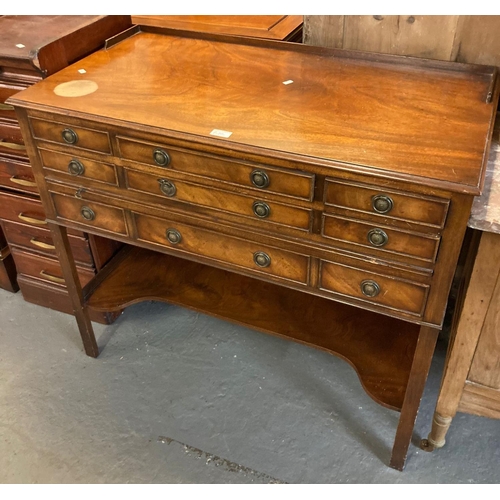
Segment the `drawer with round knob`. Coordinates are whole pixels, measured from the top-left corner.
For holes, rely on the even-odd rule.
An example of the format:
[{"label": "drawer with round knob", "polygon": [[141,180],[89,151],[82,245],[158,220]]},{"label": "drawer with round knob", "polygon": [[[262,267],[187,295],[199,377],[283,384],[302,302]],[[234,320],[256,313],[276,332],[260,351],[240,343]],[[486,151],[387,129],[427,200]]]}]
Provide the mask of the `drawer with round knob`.
[{"label": "drawer with round knob", "polygon": [[324,202],[327,210],[331,207],[339,207],[372,215],[379,219],[384,218],[422,224],[436,228],[444,227],[449,204],[449,200],[430,197],[397,191],[359,183],[351,183],[330,178],[325,180]]},{"label": "drawer with round knob", "polygon": [[52,198],[58,219],[73,222],[78,224],[96,228],[114,233],[125,235],[127,234],[127,228],[123,209],[111,207],[101,204],[58,194],[52,194]]},{"label": "drawer with round knob", "polygon": [[167,170],[162,177],[144,173],[129,169],[125,169],[128,189],[161,197],[166,200],[170,199],[194,205],[198,205],[221,212],[225,212],[245,216],[249,218],[265,222],[269,222],[307,231],[311,229],[312,210],[288,205],[268,200],[262,200],[258,196],[250,197],[197,184],[177,179],[178,175],[170,175]]},{"label": "drawer with round knob", "polygon": [[223,185],[228,183],[237,185],[264,193],[272,193],[312,201],[314,184],[314,174],[298,171],[292,171],[264,165],[255,164],[217,156],[189,151],[165,145],[137,141],[129,138],[117,137],[120,155],[123,159],[162,168],[167,176],[169,171],[179,172],[211,179],[218,181]]},{"label": "drawer with round knob", "polygon": [[352,298],[373,304],[384,308],[421,317],[423,314],[429,288],[428,285],[359,269],[336,263],[321,260],[320,269],[320,278],[319,289],[340,296]]},{"label": "drawer with round knob", "polygon": [[111,149],[108,132],[99,131],[57,122],[51,122],[34,118],[30,118],[31,126],[35,138],[67,146],[69,148],[75,148],[111,154]]},{"label": "drawer with round knob", "polygon": [[111,164],[100,162],[83,157],[78,154],[66,154],[50,150],[39,148],[39,151],[43,166],[47,171],[47,177],[50,177],[50,171],[54,171],[61,172],[69,176],[74,177],[86,178],[108,184],[116,185],[118,184],[115,166]]},{"label": "drawer with round knob", "polygon": [[440,241],[440,236],[431,234],[422,234],[381,225],[373,224],[336,216],[323,214],[322,234],[325,238],[352,243],[358,246],[358,251],[367,254],[381,254],[374,251],[381,251],[396,259],[398,256],[414,258],[431,263],[435,262]]},{"label": "drawer with round knob", "polygon": [[272,276],[302,284],[308,284],[309,266],[309,256],[294,253],[277,248],[199,228],[172,220],[162,219],[135,213],[134,216],[137,229],[138,240],[159,245],[167,248],[174,252],[208,259],[213,263],[219,263],[224,267],[240,268],[246,271],[268,274]]}]

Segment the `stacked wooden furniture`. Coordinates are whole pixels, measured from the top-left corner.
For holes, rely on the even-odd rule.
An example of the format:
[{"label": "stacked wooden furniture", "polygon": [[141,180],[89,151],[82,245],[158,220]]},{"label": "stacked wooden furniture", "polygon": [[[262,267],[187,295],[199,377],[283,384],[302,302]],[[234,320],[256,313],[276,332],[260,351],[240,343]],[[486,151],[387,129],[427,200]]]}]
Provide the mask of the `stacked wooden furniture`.
[{"label": "stacked wooden furniture", "polygon": [[428,451],[444,446],[446,434],[457,411],[487,417],[500,419],[500,332],[499,328],[500,314],[500,130],[498,130],[491,149],[483,194],[474,200],[471,216],[468,224],[471,232],[466,261],[452,327],[452,332],[442,381],[432,425],[432,429],[427,439],[422,441],[422,448]]},{"label": "stacked wooden furniture", "polygon": [[[14,291],[16,278],[12,258],[15,262],[19,274],[17,279],[25,300],[67,312],[73,312],[55,250],[45,218],[45,214],[18,123],[13,107],[4,103],[9,97],[63,68],[103,46],[105,39],[130,27],[131,21],[129,16],[1,16],[0,21],[0,217],[5,236],[0,236],[0,286]],[[78,272],[82,283],[88,282],[116,250],[117,244],[110,240],[89,235],[81,231],[72,231],[71,242],[78,265]],[[107,322],[111,319],[105,314],[94,314],[94,319]],[[4,279],[8,273],[10,280]],[[7,251],[6,242],[11,249]]]},{"label": "stacked wooden furniture", "polygon": [[[320,348],[345,358],[354,366],[366,391],[378,402],[401,412],[390,465],[403,469],[424,384],[446,308],[448,295],[474,195],[480,193],[498,97],[495,68],[369,54],[247,38],[136,26],[81,62],[87,73],[80,76],[72,65],[9,100],[17,112],[87,354],[95,357],[99,354],[87,309],[115,310],[144,299],[157,299],[175,303]],[[131,243],[81,289],[67,231],[82,231]]]},{"label": "stacked wooden furniture", "polygon": [[193,15],[178,16],[164,15],[160,16],[150,15],[133,15],[131,20],[134,24],[177,29],[210,33],[225,34],[285,41],[302,42],[303,16],[295,15]]}]

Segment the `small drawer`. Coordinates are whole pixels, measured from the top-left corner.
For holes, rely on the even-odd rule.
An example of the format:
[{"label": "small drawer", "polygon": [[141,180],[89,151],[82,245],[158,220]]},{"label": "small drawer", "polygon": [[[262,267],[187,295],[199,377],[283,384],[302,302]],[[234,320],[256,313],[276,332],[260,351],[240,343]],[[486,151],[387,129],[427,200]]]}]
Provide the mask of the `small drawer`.
[{"label": "small drawer", "polygon": [[0,81],[0,119],[3,119],[11,121],[17,121],[17,117],[13,106],[5,104],[6,99],[26,88],[23,86],[16,86],[10,83],[4,81]]},{"label": "small drawer", "polygon": [[430,262],[435,261],[440,240],[439,236],[419,234],[379,225],[363,223],[357,221],[323,214],[322,235],[327,238],[353,243],[364,248],[359,250],[367,254],[371,250],[379,250],[396,255],[412,257]]},{"label": "small drawer", "polygon": [[0,157],[0,186],[23,192],[38,194],[38,190],[32,169],[29,163]]},{"label": "small drawer", "polygon": [[110,142],[108,133],[56,122],[50,122],[38,119],[31,118],[31,127],[35,138],[57,143],[65,145],[69,148],[76,148],[110,154],[111,150]]},{"label": "small drawer", "polygon": [[128,189],[159,196],[165,200],[169,199],[207,207],[215,210],[237,214],[265,222],[270,222],[309,231],[311,226],[312,210],[305,209],[268,201],[262,201],[255,197],[244,196],[171,178],[166,170],[164,178],[157,176],[126,169],[127,183]]},{"label": "small drawer", "polygon": [[[0,219],[25,224],[34,227],[48,228],[46,220],[46,216],[40,200],[17,194],[4,192],[0,192]],[[72,229],[68,229],[68,233],[78,236],[83,237],[83,233]]]},{"label": "small drawer", "polygon": [[20,145],[24,144],[22,135],[19,124],[10,122],[4,122],[0,121],[0,140],[6,143],[14,143]]},{"label": "small drawer", "polygon": [[190,226],[173,221],[156,218],[139,214],[134,214],[137,228],[138,239],[147,242],[155,243],[179,252],[207,258],[225,265],[233,266],[261,274],[266,274],[303,284],[308,284],[309,264],[309,257],[260,244],[216,233],[211,231]]},{"label": "small drawer", "polygon": [[127,230],[124,213],[122,209],[112,207],[71,197],[56,194],[52,194],[52,197],[58,218],[63,219],[92,227],[119,234],[127,234]]},{"label": "small drawer", "polygon": [[[11,222],[4,221],[3,225],[8,242],[10,246],[17,246],[50,256],[56,257],[56,252],[51,235],[50,231],[44,228]],[[88,266],[93,266],[93,261],[89,242],[84,238],[69,235],[69,240],[73,253],[74,258],[77,263]]]},{"label": "small drawer", "polygon": [[378,217],[390,218],[419,223],[439,228],[444,226],[449,204],[449,200],[420,196],[407,193],[360,184],[353,184],[326,178],[324,202],[326,206],[334,206],[368,213]]},{"label": "small drawer", "polygon": [[99,162],[81,157],[77,155],[69,155],[40,148],[39,151],[42,161],[44,167],[49,170],[53,170],[67,174],[74,177],[80,177],[87,178],[101,182],[116,185],[118,184],[115,165]]},{"label": "small drawer", "polygon": [[[56,259],[39,255],[13,248],[12,252],[18,273],[27,276],[55,284],[61,286],[65,286],[62,270],[59,261]],[[82,286],[85,286],[95,275],[93,270],[82,268],[77,268],[79,278]]]},{"label": "small drawer", "polygon": [[252,165],[232,160],[185,151],[165,145],[141,142],[121,137],[117,137],[121,157],[125,159],[171,170],[196,175],[261,191],[279,194],[307,200],[312,200],[314,184],[314,175],[303,172],[290,172],[281,169],[258,164]]},{"label": "small drawer", "polygon": [[426,302],[429,286],[363,270],[350,267],[327,261],[321,261],[320,268],[320,289],[325,291],[379,305],[389,309],[418,316],[422,316]]}]

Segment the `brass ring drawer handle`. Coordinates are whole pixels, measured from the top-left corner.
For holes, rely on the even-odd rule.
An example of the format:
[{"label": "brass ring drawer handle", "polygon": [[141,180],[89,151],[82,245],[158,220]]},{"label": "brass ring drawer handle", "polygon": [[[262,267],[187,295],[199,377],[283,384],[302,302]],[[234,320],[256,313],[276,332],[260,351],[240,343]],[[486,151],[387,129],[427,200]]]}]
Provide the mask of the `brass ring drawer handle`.
[{"label": "brass ring drawer handle", "polygon": [[32,217],[27,216],[22,213],[20,213],[19,215],[18,213],[18,218],[24,222],[34,225],[47,225],[47,221],[39,219]]},{"label": "brass ring drawer handle", "polygon": [[167,179],[158,179],[160,191],[165,195],[169,197],[171,197],[175,196],[176,192],[176,188],[175,184]]},{"label": "brass ring drawer handle", "polygon": [[68,167],[68,171],[71,175],[75,176],[79,176],[81,175],[85,172],[85,168],[84,165],[78,160],[74,159],[69,162]]},{"label": "brass ring drawer handle", "polygon": [[254,201],[252,208],[255,215],[260,218],[266,218],[270,216],[271,210],[270,206],[266,203],[264,202],[256,201],[255,203]]},{"label": "brass ring drawer handle", "polygon": [[173,244],[177,244],[181,242],[182,238],[181,234],[178,230],[170,228],[171,229],[167,229],[166,233],[166,237],[169,242]]},{"label": "brass ring drawer handle", "polygon": [[372,197],[372,206],[373,210],[380,214],[384,214],[389,212],[392,210],[394,203],[391,197],[384,195],[377,195]]},{"label": "brass ring drawer handle", "polygon": [[83,206],[80,211],[82,217],[88,221],[92,221],[95,219],[96,215],[94,211],[89,207],[87,206]]},{"label": "brass ring drawer handle", "polygon": [[56,283],[65,284],[65,280],[63,278],[55,276],[43,270],[38,274],[44,278],[48,280]]},{"label": "brass ring drawer handle", "polygon": [[14,110],[14,106],[3,103],[0,103],[0,110]]},{"label": "brass ring drawer handle", "polygon": [[10,179],[11,182],[20,185],[28,187],[37,187],[37,185],[35,181],[34,180],[24,179],[16,176],[12,176]]},{"label": "brass ring drawer handle", "polygon": [[61,134],[64,141],[68,144],[76,144],[78,141],[78,137],[77,133],[73,130],[69,128],[67,128],[63,130]]},{"label": "brass ring drawer handle", "polygon": [[388,235],[383,230],[376,228],[369,231],[367,237],[368,235],[368,240],[370,244],[376,247],[381,247],[387,244],[388,242]]},{"label": "brass ring drawer handle", "polygon": [[22,144],[13,143],[9,142],[6,142],[2,140],[0,140],[0,147],[5,147],[14,150],[26,151],[26,146]]},{"label": "brass ring drawer handle", "polygon": [[364,295],[368,297],[373,298],[377,296],[380,292],[381,290],[379,284],[372,280],[365,280],[361,282],[361,290],[363,294]]},{"label": "brass ring drawer handle", "polygon": [[153,159],[156,164],[163,167],[167,167],[169,164],[171,160],[169,154],[165,151],[162,149],[158,148],[153,151]]},{"label": "brass ring drawer handle", "polygon": [[42,248],[42,249],[55,250],[55,246],[53,244],[49,244],[38,240],[34,237],[30,239],[30,243],[34,245],[35,246]]},{"label": "brass ring drawer handle", "polygon": [[250,175],[250,179],[253,185],[258,188],[264,189],[268,187],[270,183],[270,180],[268,175],[265,171],[261,170],[253,170]]},{"label": "brass ring drawer handle", "polygon": [[269,255],[264,252],[260,251],[255,253],[254,252],[253,259],[255,264],[259,267],[264,268],[269,267],[271,263],[271,259]]}]

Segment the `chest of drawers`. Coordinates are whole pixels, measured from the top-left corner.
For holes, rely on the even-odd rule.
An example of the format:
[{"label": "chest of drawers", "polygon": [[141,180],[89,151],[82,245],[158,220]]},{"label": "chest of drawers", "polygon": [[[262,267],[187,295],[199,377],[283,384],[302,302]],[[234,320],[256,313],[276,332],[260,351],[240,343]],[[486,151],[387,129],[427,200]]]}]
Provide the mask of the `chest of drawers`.
[{"label": "chest of drawers", "polygon": [[[73,65],[9,100],[16,108],[86,350],[91,357],[99,354],[86,308],[114,310],[147,298],[169,301],[324,349],[348,360],[354,366],[366,391],[378,402],[401,412],[390,465],[402,470],[438,331],[442,324],[449,291],[474,194],[480,193],[485,160],[498,95],[494,68],[353,53],[284,43],[143,27],[109,41],[107,47],[81,61],[87,72],[81,77]],[[85,231],[131,244],[82,289],[67,230]]]},{"label": "chest of drawers", "polygon": [[[0,221],[3,228],[5,244],[0,251],[0,286],[12,290],[17,287],[17,281],[26,300],[71,314],[72,309],[49,230],[45,221],[45,214],[14,109],[4,102],[12,95],[30,86],[101,47],[106,39],[130,27],[131,23],[130,16],[1,16],[0,21]],[[89,277],[102,267],[117,249],[117,242],[78,231],[71,239],[80,275]],[[107,324],[112,319],[111,315],[93,312],[93,319]]]}]

